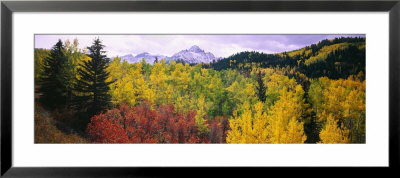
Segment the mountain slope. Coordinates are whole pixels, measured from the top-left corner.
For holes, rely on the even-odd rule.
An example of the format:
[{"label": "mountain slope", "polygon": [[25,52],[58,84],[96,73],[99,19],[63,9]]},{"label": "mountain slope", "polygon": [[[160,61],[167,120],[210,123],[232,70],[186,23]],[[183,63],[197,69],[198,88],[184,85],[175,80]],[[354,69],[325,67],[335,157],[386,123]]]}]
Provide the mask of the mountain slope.
[{"label": "mountain slope", "polygon": [[311,45],[297,50],[274,54],[268,54],[256,52],[249,52],[247,51],[238,53],[205,66],[219,70],[233,68],[244,71],[249,71],[254,67],[287,67],[287,66],[295,68],[309,77],[314,78],[325,76],[336,79],[337,78],[346,78],[350,75],[355,75],[362,71],[365,75],[365,38],[337,38],[330,40],[323,40],[316,44]]}]

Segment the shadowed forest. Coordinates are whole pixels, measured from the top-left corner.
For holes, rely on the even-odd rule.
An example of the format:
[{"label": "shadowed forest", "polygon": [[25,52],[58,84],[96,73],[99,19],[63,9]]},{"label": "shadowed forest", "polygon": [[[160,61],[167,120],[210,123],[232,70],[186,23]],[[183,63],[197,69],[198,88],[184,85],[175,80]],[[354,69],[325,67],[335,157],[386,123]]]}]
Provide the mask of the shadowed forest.
[{"label": "shadowed forest", "polygon": [[297,50],[271,54],[254,51],[245,51],[208,63],[187,63],[183,60],[171,61],[156,59],[153,64],[147,63],[145,59],[136,63],[129,63],[121,58],[108,56],[103,43],[99,38],[93,39],[92,45],[82,49],[78,47],[79,43],[77,39],[56,42],[51,49],[34,48],[35,108],[34,122],[35,132],[34,136],[35,143],[265,143],[269,144],[306,143],[366,143],[366,115],[365,38],[357,37],[343,37],[324,40]]}]

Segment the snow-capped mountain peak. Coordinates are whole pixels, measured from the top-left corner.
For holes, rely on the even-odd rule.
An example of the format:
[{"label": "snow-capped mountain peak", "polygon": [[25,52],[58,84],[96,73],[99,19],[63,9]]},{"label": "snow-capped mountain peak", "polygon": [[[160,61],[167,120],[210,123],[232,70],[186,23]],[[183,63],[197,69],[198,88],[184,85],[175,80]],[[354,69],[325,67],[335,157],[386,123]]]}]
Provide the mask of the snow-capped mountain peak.
[{"label": "snow-capped mountain peak", "polygon": [[200,49],[200,47],[196,45],[194,45],[187,51],[198,53],[204,52],[204,50]]},{"label": "snow-capped mountain peak", "polygon": [[123,62],[125,60],[129,63],[135,63],[136,61],[135,60],[135,56],[132,55],[132,54],[128,54],[120,57],[122,60]]},{"label": "snow-capped mountain peak", "polygon": [[182,50],[179,52],[174,54],[173,56],[169,57],[162,55],[154,55],[147,52],[144,52],[134,56],[131,54],[126,55],[121,57],[122,60],[125,60],[130,63],[134,63],[141,62],[143,58],[145,59],[147,63],[152,64],[154,63],[155,59],[161,60],[166,58],[167,62],[174,60],[174,61],[178,60],[182,60],[187,63],[193,64],[198,63],[209,63],[213,61],[214,60],[218,60],[221,58],[217,58],[210,52],[206,52],[198,46],[197,45],[193,45],[188,49]]},{"label": "snow-capped mountain peak", "polygon": [[147,52],[142,52],[144,53],[141,53],[135,56],[138,57],[143,57],[148,56],[151,54]]},{"label": "snow-capped mountain peak", "polygon": [[121,57],[122,60],[125,60],[130,63],[136,63],[141,62],[143,58],[145,59],[146,63],[153,64],[156,59],[160,60],[162,59],[166,59],[167,57],[168,56],[158,55],[154,55],[147,52],[144,52],[139,54],[135,56],[134,56],[131,54],[126,55]]},{"label": "snow-capped mountain peak", "polygon": [[180,59],[183,60],[188,63],[209,63],[216,59],[214,55],[212,53],[208,52],[207,53],[198,46],[196,45],[194,45],[188,49],[184,50],[181,51],[173,55],[170,59],[172,60],[176,60]]}]

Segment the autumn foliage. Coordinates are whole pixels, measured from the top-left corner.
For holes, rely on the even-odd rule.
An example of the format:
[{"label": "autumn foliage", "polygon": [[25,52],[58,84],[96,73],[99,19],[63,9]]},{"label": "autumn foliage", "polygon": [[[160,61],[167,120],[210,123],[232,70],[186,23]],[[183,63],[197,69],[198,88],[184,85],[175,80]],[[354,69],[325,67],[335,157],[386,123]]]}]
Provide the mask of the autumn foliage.
[{"label": "autumn foliage", "polygon": [[104,113],[95,116],[91,118],[91,121],[88,125],[86,132],[91,141],[98,143],[220,143],[225,142],[225,139],[228,128],[228,123],[226,117],[217,117],[209,124],[210,130],[209,134],[200,134],[195,121],[196,111],[190,111],[186,113],[176,112],[172,105],[162,105],[155,109],[151,109],[150,104],[144,104],[140,106],[130,107],[125,103],[117,108],[111,109]]},{"label": "autumn foliage", "polygon": [[85,49],[78,49],[78,40],[64,42],[60,41],[51,49],[35,49],[35,143],[234,143],[255,144],[344,143],[366,143],[366,91],[365,68],[365,38],[343,38],[323,41],[297,50],[273,54],[266,54],[258,52],[242,52],[210,63],[194,64],[160,58],[150,64],[144,57],[141,62],[130,63],[123,57],[114,56],[109,62],[107,55],[101,50],[103,46],[97,38],[92,46]]},{"label": "autumn foliage", "polygon": [[91,118],[91,122],[88,126],[87,129],[87,133],[90,137],[93,142],[98,143],[124,143],[129,141],[129,139],[125,131],[120,124],[116,123],[112,123],[114,121],[106,119],[108,115],[104,114],[100,114],[95,116]]}]

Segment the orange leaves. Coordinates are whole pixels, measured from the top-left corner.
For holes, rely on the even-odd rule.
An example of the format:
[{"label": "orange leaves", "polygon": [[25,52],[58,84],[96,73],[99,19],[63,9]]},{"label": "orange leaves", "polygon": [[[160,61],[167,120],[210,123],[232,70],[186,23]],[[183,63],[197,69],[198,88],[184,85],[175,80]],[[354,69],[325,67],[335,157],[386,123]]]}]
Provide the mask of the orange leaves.
[{"label": "orange leaves", "polygon": [[105,114],[101,114],[91,118],[91,122],[88,124],[87,131],[88,136],[90,137],[93,142],[98,143],[125,143],[129,142],[129,139],[125,131],[120,124],[116,123],[113,123],[113,121],[108,119],[106,115]]}]

